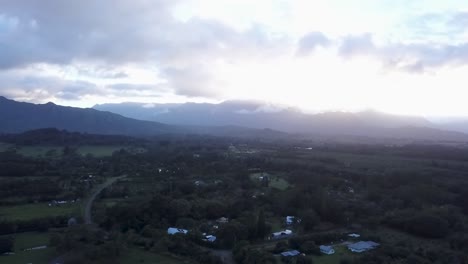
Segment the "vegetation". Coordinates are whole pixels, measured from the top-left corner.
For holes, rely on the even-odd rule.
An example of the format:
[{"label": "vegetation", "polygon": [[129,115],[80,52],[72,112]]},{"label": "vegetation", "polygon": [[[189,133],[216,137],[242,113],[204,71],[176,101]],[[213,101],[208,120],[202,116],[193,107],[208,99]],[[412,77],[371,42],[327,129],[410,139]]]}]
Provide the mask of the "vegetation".
[{"label": "vegetation", "polygon": [[[32,263],[45,263],[60,255],[66,263],[221,263],[226,260],[241,263],[461,263],[467,262],[468,234],[468,161],[462,156],[464,149],[444,146],[372,146],[327,144],[296,141],[255,141],[198,136],[160,137],[143,141],[124,138],[120,144],[104,137],[91,136],[92,140],[81,134],[69,136],[77,141],[72,144],[47,141],[60,155],[26,155],[21,149],[42,148],[34,132],[29,140],[24,134],[18,139],[8,135],[9,147],[0,153],[0,249],[14,251],[16,255],[0,256],[0,262],[15,263],[31,261],[31,257],[38,258]],[[82,205],[91,192],[109,179],[121,175],[127,175],[103,190],[92,207],[94,226],[82,225]],[[360,240],[379,242],[378,248],[360,254],[350,252],[346,245]],[[322,255],[319,245],[334,245],[335,255]],[[167,235],[169,226],[188,230],[187,234]],[[35,251],[20,250],[46,243],[49,248]],[[296,250],[302,254],[291,257],[281,256],[282,252]],[[359,233],[361,238],[350,238],[348,233]],[[294,220],[286,224],[286,216],[294,216]],[[282,232],[282,236],[272,237],[272,232]],[[215,242],[207,240],[209,235],[216,236]],[[43,130],[39,138],[49,138]],[[287,228],[292,234],[284,233]]]}]

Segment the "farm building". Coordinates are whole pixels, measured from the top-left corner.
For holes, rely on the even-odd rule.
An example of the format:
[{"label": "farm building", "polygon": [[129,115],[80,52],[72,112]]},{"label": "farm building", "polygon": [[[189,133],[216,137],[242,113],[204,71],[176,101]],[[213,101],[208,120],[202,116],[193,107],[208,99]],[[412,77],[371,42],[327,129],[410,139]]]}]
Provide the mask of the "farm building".
[{"label": "farm building", "polygon": [[286,225],[291,225],[293,224],[295,220],[295,216],[286,216]]},{"label": "farm building", "polygon": [[179,234],[177,233],[186,234],[188,233],[188,230],[184,229],[177,228],[171,227],[169,229],[168,227],[167,233],[170,235]]},{"label": "farm building", "polygon": [[291,251],[286,251],[281,253],[280,252],[281,256],[286,257],[292,257],[297,256],[301,254],[299,251],[295,250],[289,250]]},{"label": "farm building", "polygon": [[288,237],[292,235],[292,231],[287,229],[282,231],[272,233],[271,236],[272,239],[277,239],[284,238]]},{"label": "farm building", "polygon": [[333,247],[329,246],[322,245],[318,248],[320,248],[321,253],[325,254],[330,255],[335,253],[335,249],[334,251]]},{"label": "farm building", "polygon": [[204,237],[203,241],[207,242],[211,242],[211,243],[215,242],[217,238],[216,237],[216,236],[211,235],[208,235],[204,236]]},{"label": "farm building", "polygon": [[381,244],[371,241],[359,241],[359,242],[348,245],[348,249],[353,252],[360,253],[366,251],[371,250],[379,246]]}]

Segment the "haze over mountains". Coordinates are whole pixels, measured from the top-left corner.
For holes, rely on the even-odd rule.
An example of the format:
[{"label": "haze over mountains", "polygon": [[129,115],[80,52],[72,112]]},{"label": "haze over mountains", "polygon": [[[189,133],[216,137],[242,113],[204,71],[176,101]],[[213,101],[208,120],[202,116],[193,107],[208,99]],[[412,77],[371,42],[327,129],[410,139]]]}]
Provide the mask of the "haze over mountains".
[{"label": "haze over mountains", "polygon": [[329,112],[317,114],[306,114],[295,108],[280,107],[253,101],[228,101],[218,104],[197,104],[193,103],[177,104],[145,104],[133,103],[97,105],[92,109],[75,108],[56,105],[52,103],[42,104],[34,104],[14,101],[0,96],[0,133],[18,133],[33,129],[52,128],[64,129],[71,131],[99,134],[134,135],[183,134],[208,134],[222,136],[235,136],[264,138],[294,136],[306,138],[312,136],[341,138],[339,137],[359,137],[405,139],[439,141],[461,141],[468,142],[468,134],[445,130],[423,118],[392,115],[371,111],[357,113],[343,112]]},{"label": "haze over mountains", "polygon": [[459,132],[468,133],[468,122],[463,122],[439,124],[433,123],[422,117],[412,116],[391,115],[371,110],[356,113],[348,112],[327,112],[316,114],[307,114],[296,108],[278,106],[255,101],[226,101],[218,104],[200,103],[170,104],[149,104],[135,103],[105,104],[93,106],[95,109],[117,113],[132,118],[172,124],[216,126],[234,125],[255,128],[267,128],[290,133],[301,133],[336,134],[379,137],[395,137],[438,138],[442,130],[450,130]]}]

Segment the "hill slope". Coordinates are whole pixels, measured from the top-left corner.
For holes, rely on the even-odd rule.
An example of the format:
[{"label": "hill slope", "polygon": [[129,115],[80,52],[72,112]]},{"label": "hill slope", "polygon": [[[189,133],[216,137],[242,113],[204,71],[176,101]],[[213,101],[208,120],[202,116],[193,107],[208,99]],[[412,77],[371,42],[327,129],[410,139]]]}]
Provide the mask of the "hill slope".
[{"label": "hill slope", "polygon": [[137,120],[129,118],[116,114],[108,112],[104,112],[93,109],[87,109],[59,106],[52,103],[42,104],[33,104],[13,101],[4,97],[0,97],[0,132],[5,133],[18,133],[41,128],[54,128],[77,132],[109,135],[113,134],[130,135],[148,135],[166,133],[172,133],[180,131],[176,127],[154,122]]}]

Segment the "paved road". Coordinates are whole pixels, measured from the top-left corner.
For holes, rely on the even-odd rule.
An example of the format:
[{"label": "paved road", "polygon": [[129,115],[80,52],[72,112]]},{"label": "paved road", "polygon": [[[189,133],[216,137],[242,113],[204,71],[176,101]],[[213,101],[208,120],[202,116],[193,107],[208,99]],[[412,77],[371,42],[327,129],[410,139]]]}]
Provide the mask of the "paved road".
[{"label": "paved road", "polygon": [[100,185],[93,189],[91,194],[87,200],[86,201],[84,214],[83,216],[85,225],[86,224],[92,224],[92,216],[91,211],[93,203],[99,194],[106,188],[111,185],[115,182],[126,177],[126,175],[116,177],[108,179],[108,180]]}]

